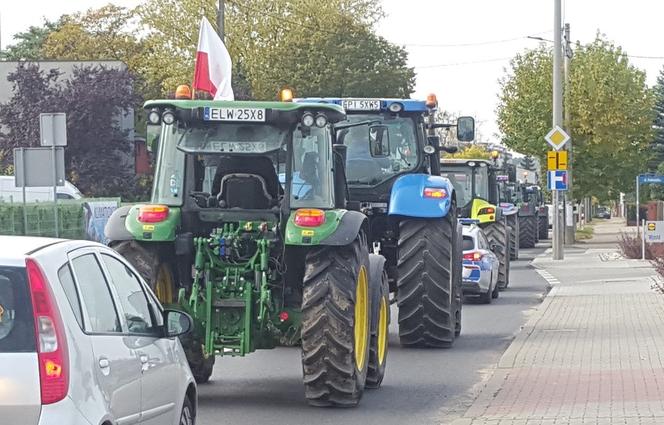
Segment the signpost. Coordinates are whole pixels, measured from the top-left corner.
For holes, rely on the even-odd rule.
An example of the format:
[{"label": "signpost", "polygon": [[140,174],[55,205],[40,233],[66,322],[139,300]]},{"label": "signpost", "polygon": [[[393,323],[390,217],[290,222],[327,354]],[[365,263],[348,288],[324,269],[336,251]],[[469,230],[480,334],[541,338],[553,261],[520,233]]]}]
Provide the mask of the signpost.
[{"label": "signpost", "polygon": [[545,139],[550,146],[556,151],[560,151],[570,139],[570,137],[560,126],[556,125],[550,131],[545,137]]},{"label": "signpost", "polygon": [[[640,213],[640,186],[643,184],[664,184],[664,175],[659,175],[641,174],[636,176],[636,217],[637,235],[639,235],[641,222]],[[656,228],[662,229],[664,232],[664,224],[659,225],[656,223],[664,223],[664,222],[647,222],[652,223],[653,229],[650,234],[654,237]],[[642,258],[645,259],[645,248],[646,232],[650,229],[648,228],[644,230],[642,252]]]},{"label": "signpost", "polygon": [[553,171],[548,171],[547,175],[548,179],[548,189],[556,191],[563,191],[567,190],[568,186],[568,174],[566,170],[555,170]]},{"label": "signpost", "polygon": [[[46,147],[51,147],[51,152],[52,164],[56,164],[56,146],[64,147],[67,145],[66,124],[66,113],[40,113],[40,145]],[[54,208],[54,214],[55,236],[59,236],[57,196],[57,178],[56,167],[53,166],[52,182],[53,186]]]}]

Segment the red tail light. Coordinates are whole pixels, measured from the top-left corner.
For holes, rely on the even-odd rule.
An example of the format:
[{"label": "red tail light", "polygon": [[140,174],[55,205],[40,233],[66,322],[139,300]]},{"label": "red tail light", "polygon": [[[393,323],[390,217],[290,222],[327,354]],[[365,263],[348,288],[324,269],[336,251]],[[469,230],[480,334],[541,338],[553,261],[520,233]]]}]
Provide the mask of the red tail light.
[{"label": "red tail light", "polygon": [[464,260],[477,261],[481,261],[483,257],[481,253],[476,251],[465,253],[463,254],[463,258]]},{"label": "red tail light", "polygon": [[325,211],[318,209],[298,209],[295,214],[294,223],[299,226],[306,227],[317,227],[321,225],[325,222]]},{"label": "red tail light", "polygon": [[430,198],[443,199],[447,197],[447,192],[445,189],[441,188],[432,188],[426,187],[423,192],[423,196],[426,198]]},{"label": "red tail light", "polygon": [[138,217],[138,221],[145,223],[153,223],[165,221],[168,217],[169,211],[169,207],[162,205],[147,205],[139,207]]},{"label": "red tail light", "polygon": [[62,318],[55,304],[53,293],[41,269],[33,259],[27,259],[26,265],[30,288],[33,310],[40,377],[41,397],[42,404],[51,404],[61,400],[68,394],[69,374],[69,363],[67,346]]},{"label": "red tail light", "polygon": [[481,208],[478,212],[478,214],[494,214],[495,212],[495,208],[491,207],[484,207],[486,208]]}]

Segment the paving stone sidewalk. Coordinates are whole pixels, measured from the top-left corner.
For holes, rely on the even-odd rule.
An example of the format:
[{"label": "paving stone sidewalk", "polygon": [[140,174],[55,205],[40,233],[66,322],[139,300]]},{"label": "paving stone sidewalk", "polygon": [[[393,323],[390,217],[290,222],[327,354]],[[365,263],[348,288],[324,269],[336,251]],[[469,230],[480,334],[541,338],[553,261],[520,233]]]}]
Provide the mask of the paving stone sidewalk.
[{"label": "paving stone sidewalk", "polygon": [[[548,255],[537,258],[533,263],[540,274],[552,284],[553,288],[505,353],[481,393],[463,417],[452,423],[458,425],[650,424],[664,425],[664,294],[657,288],[654,271],[647,262],[621,259],[613,248],[604,249],[580,245],[566,250],[565,261],[552,261]],[[596,233],[620,235],[622,224],[618,219],[596,226]]]}]

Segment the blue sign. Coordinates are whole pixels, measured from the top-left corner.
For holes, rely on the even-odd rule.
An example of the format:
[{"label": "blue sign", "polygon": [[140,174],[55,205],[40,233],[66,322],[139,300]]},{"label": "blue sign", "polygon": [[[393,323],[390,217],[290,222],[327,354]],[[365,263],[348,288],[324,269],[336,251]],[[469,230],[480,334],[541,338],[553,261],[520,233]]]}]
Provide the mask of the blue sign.
[{"label": "blue sign", "polygon": [[568,175],[566,170],[556,170],[554,171],[548,171],[547,175],[548,179],[548,190],[559,190],[563,191],[568,189]]},{"label": "blue sign", "polygon": [[664,175],[640,175],[638,176],[639,182],[639,184],[664,184]]}]

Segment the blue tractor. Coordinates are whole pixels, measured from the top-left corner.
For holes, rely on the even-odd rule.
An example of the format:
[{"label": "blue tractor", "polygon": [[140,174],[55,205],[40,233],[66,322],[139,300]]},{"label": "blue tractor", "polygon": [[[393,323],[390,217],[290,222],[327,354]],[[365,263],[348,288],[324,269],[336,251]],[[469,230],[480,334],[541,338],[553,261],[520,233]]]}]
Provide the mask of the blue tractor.
[{"label": "blue tractor", "polygon": [[347,120],[335,124],[337,152],[345,152],[346,176],[350,208],[363,212],[369,219],[369,237],[374,254],[382,254],[386,260],[383,271],[387,274],[391,293],[398,306],[399,337],[402,347],[450,347],[461,330],[462,227],[457,220],[457,202],[454,187],[448,179],[440,176],[440,162],[441,149],[450,152],[457,148],[442,146],[435,132],[439,128],[455,128],[458,140],[469,141],[474,138],[474,120],[469,117],[459,118],[456,124],[435,123],[437,100],[431,94],[426,101],[398,99],[307,98],[295,101],[339,104],[347,111]]}]

